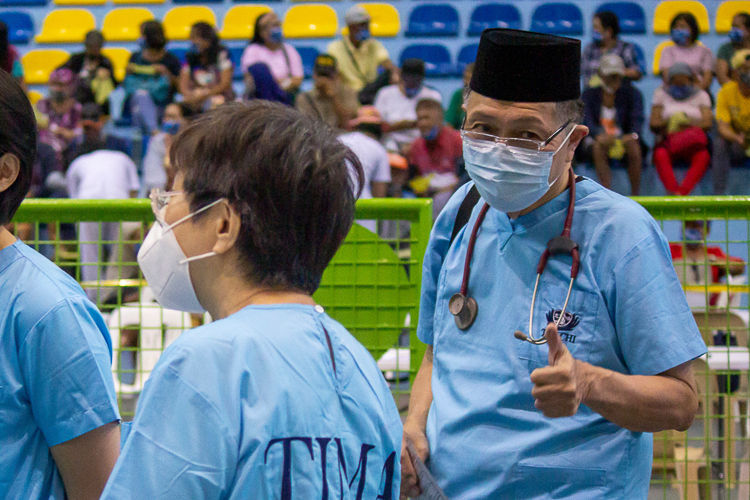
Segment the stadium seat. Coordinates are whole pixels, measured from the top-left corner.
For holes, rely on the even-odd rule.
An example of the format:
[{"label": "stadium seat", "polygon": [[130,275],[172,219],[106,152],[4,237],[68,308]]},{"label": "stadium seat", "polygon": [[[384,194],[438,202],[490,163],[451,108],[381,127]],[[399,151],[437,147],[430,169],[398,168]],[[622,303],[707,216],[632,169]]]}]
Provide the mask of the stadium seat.
[{"label": "stadium seat", "polygon": [[642,75],[644,76],[648,74],[647,69],[647,63],[644,51],[639,44],[633,42],[633,46],[637,56],[638,60],[642,62],[640,65],[640,70]]},{"label": "stadium seat", "polygon": [[91,6],[98,5],[104,5],[106,2],[106,0],[53,0],[55,5],[63,6],[82,5],[87,5]]},{"label": "stadium seat", "polygon": [[271,10],[271,8],[265,5],[244,5],[232,7],[228,10],[224,18],[223,26],[220,32],[220,37],[224,40],[236,39],[249,40],[254,36],[254,29],[257,18],[261,15]]},{"label": "stadium seat", "polygon": [[0,12],[0,21],[4,22],[8,28],[8,41],[12,44],[26,44],[33,38],[34,32],[33,22],[30,16],[27,13],[11,11],[12,12]]},{"label": "stadium seat", "polygon": [[428,77],[437,77],[454,76],[456,67],[452,64],[450,54],[445,46],[437,44],[414,44],[406,47],[402,52],[400,58],[401,64],[405,59],[414,58],[422,59],[425,63],[425,72]]},{"label": "stadium seat", "polygon": [[37,35],[35,39],[37,43],[79,43],[83,42],[86,32],[95,29],[95,20],[90,11],[81,9],[52,10],[46,17],[43,23],[42,31]]},{"label": "stadium seat", "polygon": [[672,40],[665,40],[656,46],[654,52],[652,70],[653,74],[658,76],[661,74],[659,65],[662,52],[666,47],[675,45]]},{"label": "stadium seat", "polygon": [[168,46],[167,50],[177,57],[181,64],[184,64],[186,61],[186,55],[188,51],[188,48],[184,47],[169,48]]},{"label": "stadium seat", "polygon": [[115,79],[120,82],[124,81],[127,66],[130,60],[131,52],[124,48],[115,48],[107,47],[102,49],[102,54],[109,58],[113,65]]},{"label": "stadium seat", "polygon": [[28,52],[22,56],[22,62],[24,69],[24,79],[27,84],[45,84],[48,82],[50,73],[66,62],[70,55],[68,52],[58,49],[41,49],[39,50],[33,50]]},{"label": "stadium seat", "polygon": [[303,66],[304,72],[305,77],[308,78],[312,76],[313,69],[315,60],[319,54],[318,48],[307,46],[305,47],[295,47],[301,57]]},{"label": "stadium seat", "polygon": [[497,28],[521,29],[522,26],[520,13],[514,5],[508,4],[488,4],[479,6],[472,12],[467,35],[472,36],[479,36],[484,29]]},{"label": "stadium seat", "polygon": [[283,33],[286,38],[321,38],[334,37],[338,31],[338,19],[335,10],[328,5],[320,4],[308,4],[304,5],[295,5],[288,10],[285,16],[283,24]]},{"label": "stadium seat", "polygon": [[244,77],[241,67],[241,63],[242,55],[244,51],[245,47],[230,47],[228,49],[229,55],[234,67],[233,78],[236,80],[242,80]]},{"label": "stadium seat", "polygon": [[47,5],[47,0],[0,0],[0,7],[15,6],[43,6]]},{"label": "stadium seat", "polygon": [[34,90],[30,90],[27,92],[27,96],[32,106],[36,105],[36,103],[44,96],[38,91]]},{"label": "stadium seat", "polygon": [[581,11],[576,5],[569,3],[547,3],[536,8],[532,16],[531,29],[533,31],[550,34],[565,35],[583,35],[583,17]]},{"label": "stadium seat", "polygon": [[639,4],[631,2],[609,2],[601,5],[596,12],[610,11],[616,14],[619,20],[620,30],[621,34],[646,34],[646,20],[644,10]]},{"label": "stadium seat", "polygon": [[367,10],[371,17],[370,29],[372,36],[379,37],[394,37],[398,35],[401,30],[400,21],[398,12],[391,4],[383,3],[363,3],[359,4]]},{"label": "stadium seat", "polygon": [[429,4],[417,6],[412,12],[409,17],[408,25],[406,35],[412,37],[447,36],[458,36],[459,19],[458,12],[453,6],[446,4]]},{"label": "stadium seat", "polygon": [[182,6],[173,8],[166,13],[162,21],[167,40],[188,40],[191,28],[196,22],[206,22],[216,27],[216,19],[214,13],[209,7],[203,6]]},{"label": "stadium seat", "polygon": [[133,8],[117,8],[110,11],[104,18],[102,28],[102,33],[107,41],[136,41],[140,36],[140,27],[143,22],[154,19],[153,13],[149,9],[138,7]]},{"label": "stadium seat", "polygon": [[677,14],[684,12],[692,13],[696,18],[701,33],[708,33],[710,24],[707,9],[701,2],[694,0],[666,0],[657,5],[654,14],[654,28],[653,30],[655,34],[669,34],[671,22]]},{"label": "stadium seat", "polygon": [[457,66],[457,71],[462,75],[467,65],[475,61],[478,49],[478,44],[471,44],[463,47],[460,51],[458,57]]},{"label": "stadium seat", "polygon": [[720,4],[716,12],[715,27],[715,31],[720,34],[727,33],[731,28],[732,19],[736,14],[744,12],[746,13],[750,13],[750,1],[744,0],[729,0]]},{"label": "stadium seat", "polygon": [[112,0],[112,3],[120,5],[125,4],[163,4],[167,0]]}]

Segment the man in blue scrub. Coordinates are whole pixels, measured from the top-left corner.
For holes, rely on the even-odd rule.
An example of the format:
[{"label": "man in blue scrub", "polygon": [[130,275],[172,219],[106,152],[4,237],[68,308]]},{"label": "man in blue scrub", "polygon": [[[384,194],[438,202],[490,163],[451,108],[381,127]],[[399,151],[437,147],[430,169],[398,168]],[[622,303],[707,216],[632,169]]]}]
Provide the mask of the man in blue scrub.
[{"label": "man in blue scrub", "polygon": [[142,391],[133,425],[102,498],[106,499],[320,499],[395,500],[399,493],[402,425],[394,400],[377,365],[365,348],[311,299],[325,269],[352,225],[356,195],[347,165],[352,164],[356,184],[362,186],[364,175],[356,156],[337,139],[333,131],[290,108],[258,99],[249,104],[229,103],[207,113],[180,132],[173,143],[171,162],[177,169],[173,192],[152,192],[151,197],[157,221],[143,243],[137,261],[161,306],[192,312],[208,311],[215,321],[184,334],[165,350]]},{"label": "man in blue scrub", "polygon": [[119,454],[119,416],[111,369],[112,350],[109,334],[99,312],[76,282],[48,260],[16,239],[6,228],[30,188],[36,141],[36,125],[31,105],[22,90],[11,76],[0,69],[0,499],[91,500],[99,498]]},{"label": "man in blue scrub", "polygon": [[[514,30],[492,29],[483,33],[466,103],[467,117],[462,131],[465,165],[473,181],[456,193],[437,220],[426,252],[418,336],[428,347],[413,389],[403,439],[412,441],[450,499],[646,499],[651,471],[653,432],[669,429],[687,430],[699,404],[690,361],[707,352],[672,266],[668,244],[657,224],[641,206],[584,178],[576,178],[570,168],[575,149],[588,130],[580,124],[580,41]],[[562,235],[573,192],[575,201],[570,238],[579,245],[577,253],[567,239],[556,239],[550,246],[564,251],[549,257],[533,301],[538,262],[550,240]],[[465,296],[476,301],[476,317],[453,299],[455,318],[449,309],[451,297],[462,289],[462,277],[471,234],[477,231]],[[402,451],[402,495],[414,496],[420,492],[411,461]],[[462,204],[469,197],[466,215],[452,243],[451,238]],[[574,254],[580,253],[580,266],[570,291]],[[525,340],[529,338],[547,340],[539,346]],[[474,185],[479,195],[470,199]],[[528,326],[533,303],[533,325]]]}]

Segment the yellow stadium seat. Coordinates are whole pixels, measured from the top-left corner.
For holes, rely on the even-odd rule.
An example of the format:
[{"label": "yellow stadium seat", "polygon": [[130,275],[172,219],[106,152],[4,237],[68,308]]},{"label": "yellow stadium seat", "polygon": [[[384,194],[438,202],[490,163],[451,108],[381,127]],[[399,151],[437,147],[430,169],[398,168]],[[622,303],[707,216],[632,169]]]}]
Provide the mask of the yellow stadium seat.
[{"label": "yellow stadium seat", "polygon": [[257,18],[261,15],[272,10],[271,8],[265,5],[244,5],[232,7],[226,14],[223,23],[223,27],[220,33],[221,39],[251,39],[254,35],[254,29]]},{"label": "yellow stadium seat", "polygon": [[214,13],[209,7],[201,6],[183,6],[173,8],[167,12],[162,21],[167,39],[170,40],[185,40],[189,38],[191,27],[198,22],[206,22],[216,27],[216,19]]},{"label": "yellow stadium seat", "polygon": [[27,92],[27,96],[32,106],[35,106],[38,101],[43,97],[41,93],[35,90],[31,90]]},{"label": "yellow stadium seat", "polygon": [[163,4],[167,0],[112,0],[112,3],[120,5],[125,4]]},{"label": "yellow stadium seat", "polygon": [[[400,31],[400,20],[398,12],[391,4],[381,3],[363,3],[359,4],[368,11],[371,17],[370,29],[373,36],[378,37],[396,37]],[[342,28],[342,35],[348,35],[348,27]]]},{"label": "yellow stadium seat", "polygon": [[677,14],[684,12],[692,13],[696,19],[701,33],[708,33],[710,28],[708,13],[707,9],[701,2],[693,0],[667,0],[660,3],[656,8],[654,15],[654,34],[669,34],[671,22]]},{"label": "yellow stadium seat", "polygon": [[106,40],[111,41],[136,41],[140,36],[140,27],[143,22],[154,19],[154,15],[149,9],[137,7],[135,8],[120,8],[111,10],[104,18],[102,28],[102,32]]},{"label": "yellow stadium seat", "polygon": [[330,6],[322,4],[310,4],[308,5],[297,5],[290,8],[286,14],[283,25],[283,32],[285,37],[290,38],[319,38],[334,37],[338,30],[338,21],[336,13]]},{"label": "yellow stadium seat", "polygon": [[27,52],[22,58],[22,64],[24,68],[24,78],[26,83],[31,84],[47,84],[51,72],[66,62],[70,56],[68,52],[58,49],[41,49]]},{"label": "yellow stadium seat", "polygon": [[126,68],[131,56],[131,52],[124,48],[103,48],[102,53],[112,61],[115,79],[120,82],[124,80],[126,72]]},{"label": "yellow stadium seat", "polygon": [[750,1],[742,0],[732,0],[721,3],[716,11],[715,28],[716,33],[727,33],[731,28],[732,21],[735,15],[739,13],[750,13]]},{"label": "yellow stadium seat", "polygon": [[106,2],[106,0],[54,0],[54,4],[57,5],[67,6],[76,5],[104,5]]},{"label": "yellow stadium seat", "polygon": [[80,9],[67,9],[63,10],[56,10],[49,13],[44,20],[42,30],[35,38],[37,43],[82,43],[86,33],[91,30],[95,29],[95,20],[93,15],[88,10]]}]

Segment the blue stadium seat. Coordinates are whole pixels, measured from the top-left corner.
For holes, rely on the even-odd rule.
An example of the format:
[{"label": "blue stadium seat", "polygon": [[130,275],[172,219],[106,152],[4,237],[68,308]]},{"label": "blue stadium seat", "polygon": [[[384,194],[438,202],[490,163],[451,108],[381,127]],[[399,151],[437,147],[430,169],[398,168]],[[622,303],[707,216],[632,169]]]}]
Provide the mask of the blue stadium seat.
[{"label": "blue stadium seat", "polygon": [[405,59],[414,58],[422,59],[425,63],[425,69],[427,77],[440,77],[453,76],[455,73],[455,66],[451,61],[450,53],[445,46],[437,44],[414,44],[406,47],[402,52],[400,58],[401,64]]},{"label": "blue stadium seat", "polygon": [[406,35],[414,37],[441,36],[458,36],[459,19],[458,12],[453,6],[446,4],[431,4],[429,5],[420,5],[413,10],[409,18]]},{"label": "blue stadium seat", "polygon": [[471,44],[463,47],[460,51],[458,56],[457,67],[458,72],[462,75],[467,65],[475,61],[478,50],[478,44]]},{"label": "blue stadium seat", "polygon": [[186,62],[186,55],[189,49],[185,47],[167,47],[167,50],[176,56],[179,60],[182,65]]},{"label": "blue stadium seat", "polygon": [[609,2],[601,5],[596,12],[610,11],[616,14],[619,20],[620,30],[622,34],[646,34],[646,20],[643,8],[638,4],[630,2]]},{"label": "blue stadium seat", "polygon": [[648,75],[648,64],[646,60],[644,51],[637,43],[633,43],[634,49],[638,58],[641,63],[640,65],[641,75]]},{"label": "blue stadium seat", "polygon": [[243,80],[244,76],[241,67],[241,60],[245,47],[231,47],[227,49],[234,66],[233,78],[236,80]]},{"label": "blue stadium seat", "polygon": [[488,4],[478,6],[472,13],[468,31],[468,36],[479,36],[484,29],[497,28],[521,29],[521,16],[519,11],[515,6],[508,4]]},{"label": "blue stadium seat", "polygon": [[312,76],[313,69],[315,60],[319,54],[319,50],[314,47],[304,46],[306,47],[295,47],[300,55],[301,56],[304,72],[305,77],[308,78]]},{"label": "blue stadium seat", "polygon": [[538,6],[532,16],[531,31],[550,34],[565,35],[583,35],[583,17],[581,11],[576,5],[569,3],[548,3]]},{"label": "blue stadium seat", "polygon": [[0,7],[13,6],[47,6],[47,0],[0,0]]},{"label": "blue stadium seat", "polygon": [[31,18],[27,13],[13,11],[15,12],[0,12],[0,21],[4,22],[8,28],[8,41],[12,44],[27,44],[34,37],[34,26]]}]

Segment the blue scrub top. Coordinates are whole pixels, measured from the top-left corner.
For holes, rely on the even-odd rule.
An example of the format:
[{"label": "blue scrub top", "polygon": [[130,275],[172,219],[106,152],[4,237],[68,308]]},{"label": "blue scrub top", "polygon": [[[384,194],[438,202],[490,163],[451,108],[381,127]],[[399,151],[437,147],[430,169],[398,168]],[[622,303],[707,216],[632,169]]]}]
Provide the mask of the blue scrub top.
[{"label": "blue scrub top", "polygon": [[[144,388],[130,432],[102,499],[335,499],[398,499],[400,482],[401,421],[392,396],[372,356],[340,325],[314,306],[285,304],[247,307],[226,318],[187,332],[165,350]],[[325,334],[327,330],[335,355],[335,374]]]},{"label": "blue scrub top", "polygon": [[0,251],[0,498],[47,499],[65,500],[64,487],[49,448],[72,439],[120,418],[111,373],[112,350],[110,336],[99,312],[74,280],[48,260],[18,240],[12,245]]},{"label": "blue scrub top", "polygon": [[[448,308],[449,298],[460,289],[468,241],[484,199],[475,206],[470,220],[449,249],[448,244],[458,209],[472,184],[459,189],[436,221],[425,257],[418,337],[433,347],[432,402],[426,427],[431,451],[430,468],[451,500],[486,498],[521,499],[646,499],[651,471],[652,434],[627,431],[581,405],[575,417],[548,419],[534,407],[530,372],[548,364],[548,348],[513,338],[516,329],[526,333],[538,260],[550,239],[561,234],[569,200],[569,191],[515,220],[490,207],[479,233],[471,266],[469,293],[478,302],[478,316],[471,329],[459,331]],[[574,358],[624,374],[657,375],[707,352],[673,267],[668,243],[653,218],[639,205],[583,177],[577,184],[572,238],[579,243],[581,267],[572,292],[567,314],[558,331]],[[551,256],[540,283],[534,314],[534,337],[541,337],[550,317],[563,307],[570,279],[571,256]]]}]

